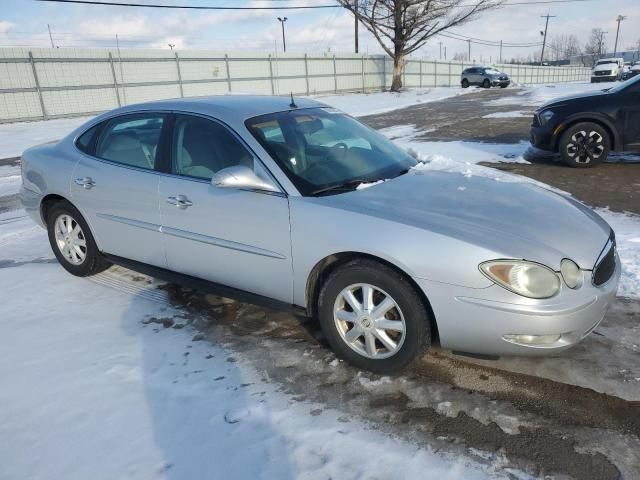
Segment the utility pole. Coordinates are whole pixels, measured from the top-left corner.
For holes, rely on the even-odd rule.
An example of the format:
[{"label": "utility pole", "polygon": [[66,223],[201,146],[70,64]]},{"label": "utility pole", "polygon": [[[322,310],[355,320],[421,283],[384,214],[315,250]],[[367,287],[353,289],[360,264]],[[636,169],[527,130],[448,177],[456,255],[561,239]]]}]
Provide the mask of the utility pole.
[{"label": "utility pole", "polygon": [[354,11],[355,17],[354,30],[355,52],[356,54],[359,53],[359,33],[358,28],[359,30],[358,5],[358,0],[354,0]]},{"label": "utility pole", "polygon": [[616,55],[618,42],[620,26],[621,21],[625,20],[628,17],[619,14],[616,20],[617,22],[617,27],[615,43],[614,50],[614,56]]},{"label": "utility pole", "polygon": [[286,53],[286,46],[285,29],[284,25],[287,20],[287,17],[277,17],[278,21],[280,21],[282,29],[283,48],[283,52]]},{"label": "utility pole", "polygon": [[471,40],[469,39],[467,40],[468,44],[468,60],[471,61]]},{"label": "utility pole", "polygon": [[504,41],[500,40],[500,48],[499,63],[502,64],[503,52],[503,42]]},{"label": "utility pole", "polygon": [[50,39],[51,44],[51,48],[56,48],[54,47],[54,43],[53,41],[51,29],[49,24],[47,24],[48,31]]},{"label": "utility pole", "polygon": [[440,40],[439,45],[439,59],[442,60],[442,43]]},{"label": "utility pole", "polygon": [[546,18],[545,28],[544,32],[544,36],[541,55],[540,62],[541,66],[543,64],[544,60],[544,53],[546,44],[547,32],[548,28],[549,18],[555,18],[555,16],[552,16],[548,14],[544,16],[541,16],[541,18]]}]

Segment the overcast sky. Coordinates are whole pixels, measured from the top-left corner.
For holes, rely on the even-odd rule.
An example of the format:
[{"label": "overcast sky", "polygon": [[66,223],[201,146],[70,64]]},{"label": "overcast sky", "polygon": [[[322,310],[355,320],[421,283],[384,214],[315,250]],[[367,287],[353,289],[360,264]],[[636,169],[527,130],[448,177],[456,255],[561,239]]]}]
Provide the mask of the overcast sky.
[{"label": "overcast sky", "polygon": [[[62,47],[97,47],[114,48],[115,34],[119,35],[121,48],[167,48],[168,43],[175,44],[177,49],[204,48],[227,51],[281,49],[281,31],[276,16],[286,16],[287,49],[292,52],[353,52],[353,16],[341,8],[308,10],[266,11],[203,11],[155,9],[134,7],[96,6],[36,2],[29,0],[0,0],[0,46],[50,46],[46,24],[50,24],[55,45]],[[599,27],[607,31],[606,44],[612,51],[616,32],[616,18],[619,13],[628,17],[621,25],[619,49],[636,46],[640,38],[640,0],[592,0],[581,2],[558,4],[509,6],[487,13],[475,20],[452,31],[465,35],[486,40],[510,42],[540,42],[545,20],[539,16],[549,13],[557,16],[549,22],[549,37],[559,34],[575,34],[583,44],[592,28]],[[331,5],[334,0],[136,0],[142,3],[236,6],[291,5]],[[467,49],[466,42],[439,37],[435,37],[416,55],[438,59],[440,40],[446,46],[448,58]],[[499,48],[472,44],[472,58],[495,61]],[[361,27],[361,52],[382,53],[374,38]],[[534,48],[504,48],[504,57],[529,54]]]}]

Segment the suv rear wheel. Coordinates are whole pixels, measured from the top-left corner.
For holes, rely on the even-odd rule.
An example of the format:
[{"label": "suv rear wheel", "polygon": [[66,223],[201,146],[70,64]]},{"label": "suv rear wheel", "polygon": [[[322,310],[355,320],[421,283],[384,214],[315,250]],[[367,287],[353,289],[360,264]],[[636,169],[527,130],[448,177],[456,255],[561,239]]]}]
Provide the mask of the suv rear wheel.
[{"label": "suv rear wheel", "polygon": [[424,355],[431,341],[431,331],[429,315],[420,297],[412,285],[399,273],[387,266],[371,260],[358,259],[338,268],[328,278],[322,287],[318,301],[319,322],[330,345],[339,357],[360,368],[380,373],[390,373],[400,370]]},{"label": "suv rear wheel", "polygon": [[467,88],[469,87],[469,83],[468,79],[464,78],[463,80],[462,78],[461,84],[462,88]]},{"label": "suv rear wheel", "polygon": [[601,125],[591,122],[583,122],[575,125],[566,130],[562,135],[559,142],[559,152],[564,163],[572,167],[583,168],[593,167],[606,159],[610,150],[611,141],[608,133]]},{"label": "suv rear wheel", "polygon": [[491,81],[490,83],[489,79],[484,79],[484,80],[482,84],[483,88],[490,88],[491,86]]}]

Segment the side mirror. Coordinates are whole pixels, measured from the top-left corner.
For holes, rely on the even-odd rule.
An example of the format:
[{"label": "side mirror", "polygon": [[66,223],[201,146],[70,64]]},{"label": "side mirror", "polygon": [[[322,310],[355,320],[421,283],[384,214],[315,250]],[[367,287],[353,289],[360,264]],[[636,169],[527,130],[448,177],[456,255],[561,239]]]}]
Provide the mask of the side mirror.
[{"label": "side mirror", "polygon": [[211,182],[213,186],[220,188],[231,188],[253,190],[272,192],[281,192],[277,187],[259,177],[252,169],[245,166],[237,165],[222,169],[213,176]]}]

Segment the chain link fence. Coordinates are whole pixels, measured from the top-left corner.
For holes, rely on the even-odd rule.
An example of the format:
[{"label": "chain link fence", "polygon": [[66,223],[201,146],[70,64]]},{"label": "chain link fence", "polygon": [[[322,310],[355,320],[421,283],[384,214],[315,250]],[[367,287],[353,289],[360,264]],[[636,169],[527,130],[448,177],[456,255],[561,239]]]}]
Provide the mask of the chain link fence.
[{"label": "chain link fence", "polygon": [[[127,50],[77,49],[0,49],[0,123],[58,118],[94,114],[128,104],[160,99],[236,93],[251,93],[273,95],[310,95],[362,91],[381,91],[391,84],[392,60],[383,55],[322,55],[222,54],[210,51]],[[459,87],[461,71],[471,63],[410,59],[405,64],[403,83],[406,87]],[[513,81],[526,84],[589,81],[590,72],[588,68],[573,66],[550,67],[517,65],[498,65]]]}]

